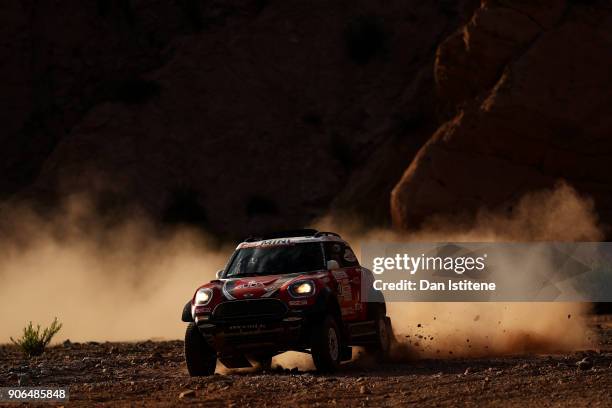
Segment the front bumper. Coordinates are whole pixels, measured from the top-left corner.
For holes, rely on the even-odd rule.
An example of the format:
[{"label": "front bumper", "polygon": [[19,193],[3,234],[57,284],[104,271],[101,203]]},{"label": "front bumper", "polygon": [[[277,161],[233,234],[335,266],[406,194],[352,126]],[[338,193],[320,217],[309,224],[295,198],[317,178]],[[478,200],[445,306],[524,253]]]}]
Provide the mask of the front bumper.
[{"label": "front bumper", "polygon": [[280,352],[290,350],[300,350],[308,347],[307,334],[306,336],[308,323],[302,317],[288,316],[280,320],[269,320],[255,321],[251,320],[226,322],[207,319],[196,318],[196,324],[201,334],[214,349],[221,353],[231,353],[235,351],[246,352],[254,350],[260,351]]},{"label": "front bumper", "polygon": [[297,307],[290,307],[276,299],[271,299],[263,301],[256,300],[244,301],[231,301],[217,305],[213,310],[206,313],[199,313],[196,307],[195,314],[195,322],[200,332],[210,345],[222,354],[228,353],[233,354],[237,352],[247,353],[254,350],[276,353],[291,350],[304,350],[310,347],[310,336],[312,324],[318,320],[325,310],[318,303],[314,305]]}]

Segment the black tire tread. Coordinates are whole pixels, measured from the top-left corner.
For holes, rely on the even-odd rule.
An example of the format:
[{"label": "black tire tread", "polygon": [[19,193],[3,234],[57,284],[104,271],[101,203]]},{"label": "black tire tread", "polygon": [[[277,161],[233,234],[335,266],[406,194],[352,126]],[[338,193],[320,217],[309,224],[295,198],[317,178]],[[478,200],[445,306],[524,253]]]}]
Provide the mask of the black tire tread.
[{"label": "black tire tread", "polygon": [[214,374],[217,359],[215,350],[207,343],[200,333],[196,325],[191,322],[187,327],[185,335],[184,350],[186,363],[189,374],[193,377],[202,376],[208,376]]},{"label": "black tire tread", "polygon": [[[322,322],[314,326],[313,328],[311,344],[311,350],[312,356],[315,366],[319,372],[326,373],[331,373],[337,370],[340,364],[340,352],[342,345],[341,333],[335,320],[333,317],[328,315],[324,318]],[[339,348],[338,358],[335,362],[331,356],[330,356],[328,348],[327,337],[328,330],[330,326],[335,327],[339,343]]]}]

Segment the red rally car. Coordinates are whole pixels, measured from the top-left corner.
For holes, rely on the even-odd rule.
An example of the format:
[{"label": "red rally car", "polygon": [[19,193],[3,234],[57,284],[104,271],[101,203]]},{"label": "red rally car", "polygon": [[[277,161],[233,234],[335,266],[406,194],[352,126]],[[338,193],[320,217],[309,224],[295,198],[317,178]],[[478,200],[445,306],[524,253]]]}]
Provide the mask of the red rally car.
[{"label": "red rally car", "polygon": [[182,320],[188,323],[185,336],[185,357],[190,376],[202,376],[214,374],[217,360],[229,368],[250,367],[252,361],[268,369],[274,355],[290,350],[310,353],[317,369],[322,372],[333,372],[343,362],[351,359],[351,346],[361,346],[381,359],[386,358],[393,338],[390,319],[386,315],[386,306],[381,293],[372,289],[373,275],[368,269],[361,267],[352,249],[338,234],[306,229],[247,239],[238,246],[224,269],[219,271],[216,279],[198,288],[193,297],[184,307]]}]

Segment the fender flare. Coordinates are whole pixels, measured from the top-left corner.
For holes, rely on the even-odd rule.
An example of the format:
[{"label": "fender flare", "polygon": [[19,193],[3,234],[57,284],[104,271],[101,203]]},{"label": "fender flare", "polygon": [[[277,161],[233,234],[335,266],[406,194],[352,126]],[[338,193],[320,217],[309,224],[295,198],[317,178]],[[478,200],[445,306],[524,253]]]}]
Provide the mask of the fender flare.
[{"label": "fender flare", "polygon": [[184,307],[182,313],[181,321],[188,323],[194,322],[191,310],[191,301],[188,301]]},{"label": "fender flare", "polygon": [[314,306],[312,310],[313,314],[315,314],[322,317],[326,314],[330,314],[336,319],[337,323],[342,328],[344,325],[339,304],[335,293],[329,288],[325,286],[318,295]]}]

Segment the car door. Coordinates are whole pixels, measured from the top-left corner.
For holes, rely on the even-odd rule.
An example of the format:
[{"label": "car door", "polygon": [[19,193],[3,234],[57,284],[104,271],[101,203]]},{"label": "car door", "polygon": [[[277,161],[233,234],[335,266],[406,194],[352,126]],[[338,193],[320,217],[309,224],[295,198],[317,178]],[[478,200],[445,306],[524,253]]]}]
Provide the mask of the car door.
[{"label": "car door", "polygon": [[354,311],[354,320],[364,320],[366,312],[361,298],[362,294],[363,275],[361,267],[353,250],[348,245],[344,245],[342,256],[342,261],[341,265],[345,270],[349,278],[349,282],[351,287],[352,301],[352,307]]},{"label": "car door", "polygon": [[335,260],[341,268],[331,271],[337,283],[337,294],[342,316],[344,320],[348,321],[361,320],[364,312],[361,301],[361,269],[357,260],[352,250],[346,244],[338,242],[330,242],[325,244],[326,261]]}]

